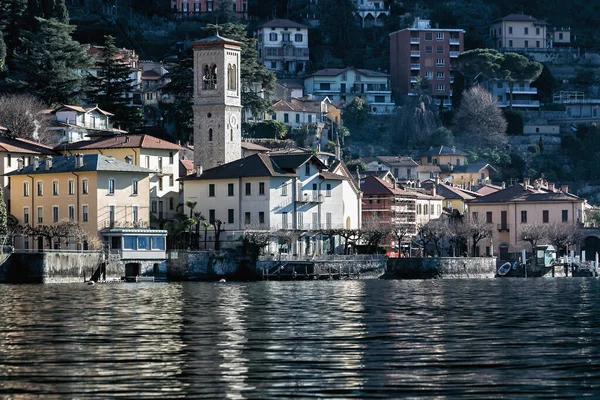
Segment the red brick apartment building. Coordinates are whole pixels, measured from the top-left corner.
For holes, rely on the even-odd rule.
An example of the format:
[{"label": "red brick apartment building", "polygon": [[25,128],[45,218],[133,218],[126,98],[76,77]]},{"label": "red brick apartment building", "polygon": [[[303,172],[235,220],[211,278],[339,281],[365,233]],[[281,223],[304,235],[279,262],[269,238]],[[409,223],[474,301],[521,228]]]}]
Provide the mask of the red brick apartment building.
[{"label": "red brick apartment building", "polygon": [[429,20],[417,20],[412,27],[397,31],[390,34],[390,67],[392,91],[397,95],[407,95],[413,90],[419,76],[428,80],[431,86],[432,94],[440,100],[448,107],[451,103],[450,98],[452,94],[452,85],[454,81],[454,73],[459,53],[463,51],[464,29],[445,29],[431,28]]},{"label": "red brick apartment building", "polygon": [[[171,7],[175,15],[180,18],[199,17],[208,15],[215,11],[219,11],[219,0],[171,0]],[[232,3],[233,10],[239,19],[247,19],[248,15],[248,0],[234,0]]]}]

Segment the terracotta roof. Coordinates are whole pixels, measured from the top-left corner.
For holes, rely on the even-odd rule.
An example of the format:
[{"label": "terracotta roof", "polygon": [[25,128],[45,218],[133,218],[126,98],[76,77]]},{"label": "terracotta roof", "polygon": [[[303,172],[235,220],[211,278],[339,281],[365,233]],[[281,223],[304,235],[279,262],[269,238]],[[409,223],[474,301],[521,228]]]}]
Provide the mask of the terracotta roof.
[{"label": "terracotta roof", "polygon": [[243,177],[269,177],[273,176],[290,177],[295,177],[297,175],[282,168],[272,161],[270,157],[262,153],[258,153],[223,165],[208,169],[199,177],[195,173],[179,179],[183,181],[194,180],[206,180],[229,179],[235,179]]},{"label": "terracotta roof", "polygon": [[351,67],[349,68],[327,68],[314,72],[306,77],[319,76],[337,76],[345,72],[352,70],[359,72],[362,75],[372,77],[389,77],[390,75],[386,73],[383,73],[376,71],[365,69],[356,69]]},{"label": "terracotta roof", "polygon": [[147,70],[142,72],[141,78],[145,80],[157,80],[161,78],[161,75],[155,71],[153,70]]},{"label": "terracotta roof", "polygon": [[189,171],[194,171],[194,162],[191,160],[180,160],[179,172],[179,176],[183,177],[184,176],[188,175]]},{"label": "terracotta roof", "polygon": [[11,153],[41,154],[46,155],[57,155],[58,153],[48,146],[30,140],[19,138],[12,139],[5,137],[0,137],[0,151]]},{"label": "terracotta roof", "polygon": [[261,151],[268,151],[271,150],[267,148],[251,142],[243,141],[242,140],[241,145],[242,149],[248,150]]},{"label": "terracotta roof", "polygon": [[125,148],[145,148],[171,150],[181,150],[180,146],[171,142],[145,134],[124,134],[101,138],[91,141],[81,141],[64,145],[59,145],[54,149],[61,150],[96,149]]},{"label": "terracotta roof", "polygon": [[7,176],[31,174],[51,174],[81,171],[105,171],[149,174],[155,171],[118,160],[98,154],[87,154],[83,156],[83,166],[79,168],[75,168],[75,160],[76,156],[57,156],[52,158],[52,167],[46,171],[45,166],[47,162],[44,158],[40,158],[39,167],[34,171],[32,163],[21,170],[17,170],[7,174]]},{"label": "terracotta roof", "polygon": [[418,166],[418,163],[411,158],[412,157],[404,156],[376,156],[376,158],[382,161],[382,162],[391,166]]},{"label": "terracotta roof", "polygon": [[410,197],[415,197],[415,193],[410,193],[406,191],[401,189],[395,188],[387,182],[378,177],[374,175],[370,175],[360,179],[360,188],[363,193],[367,195],[371,194],[374,195],[380,194],[399,195]]},{"label": "terracotta roof", "polygon": [[289,102],[284,100],[280,100],[271,106],[271,110],[276,111],[289,111],[302,112],[317,113],[321,113],[321,101],[312,100],[296,98],[292,98]]},{"label": "terracotta roof", "polygon": [[498,191],[502,188],[494,185],[482,185],[476,192],[479,194],[484,196],[489,194],[497,192]]},{"label": "terracotta roof", "polygon": [[64,108],[72,110],[83,113],[85,113],[96,110],[101,113],[108,116],[112,116],[115,115],[111,113],[101,109],[96,106],[94,107],[86,107],[86,108],[79,106],[66,105],[62,105],[54,109],[52,112],[55,113],[59,111]]},{"label": "terracotta roof", "polygon": [[347,180],[348,178],[344,176],[327,171],[321,171],[319,174],[319,175],[322,179],[331,180]]},{"label": "terracotta roof", "polygon": [[494,23],[500,21],[530,21],[537,25],[547,25],[547,22],[543,20],[538,19],[530,15],[518,14],[510,14],[494,21],[492,22]]},{"label": "terracotta roof", "polygon": [[572,194],[559,191],[552,192],[545,189],[535,189],[528,185],[526,190],[522,184],[518,184],[496,192],[472,200],[468,203],[487,203],[520,202],[550,202],[554,201],[565,202],[565,201],[570,202],[584,201],[584,199]]},{"label": "terracotta roof", "polygon": [[[471,200],[477,197],[464,192],[457,188],[442,183],[436,184],[433,182],[436,188],[436,193],[446,199],[450,199]],[[428,187],[432,186],[431,181],[427,181],[427,183],[423,183],[423,187]]]},{"label": "terracotta roof", "polygon": [[193,47],[200,47],[208,45],[209,46],[215,44],[231,44],[241,46],[242,44],[241,42],[231,39],[223,37],[218,34],[199,40],[194,41],[192,44]]},{"label": "terracotta roof", "polygon": [[287,19],[274,19],[261,25],[257,27],[257,29],[264,28],[280,28],[278,27],[285,28],[292,28],[309,29],[309,27],[300,23],[295,22]]},{"label": "terracotta roof", "polygon": [[467,153],[456,149],[455,147],[451,147],[441,146],[438,148],[431,148],[427,151],[424,152],[419,155],[419,157],[428,156],[438,155],[445,156],[467,156]]}]

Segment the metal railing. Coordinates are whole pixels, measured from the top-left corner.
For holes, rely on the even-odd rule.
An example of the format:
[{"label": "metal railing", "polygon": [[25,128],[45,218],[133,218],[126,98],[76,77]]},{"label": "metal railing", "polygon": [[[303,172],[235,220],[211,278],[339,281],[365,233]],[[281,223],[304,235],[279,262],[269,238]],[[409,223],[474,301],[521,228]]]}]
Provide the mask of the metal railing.
[{"label": "metal railing", "polygon": [[382,261],[386,259],[385,255],[378,254],[368,255],[304,255],[291,255],[283,253],[278,255],[268,256],[260,256],[257,261]]}]

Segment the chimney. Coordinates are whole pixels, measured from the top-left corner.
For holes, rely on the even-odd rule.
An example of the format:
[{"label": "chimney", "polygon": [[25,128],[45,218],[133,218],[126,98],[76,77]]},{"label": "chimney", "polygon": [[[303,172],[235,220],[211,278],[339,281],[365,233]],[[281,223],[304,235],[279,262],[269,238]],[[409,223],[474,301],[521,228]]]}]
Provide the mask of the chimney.
[{"label": "chimney", "polygon": [[341,160],[341,148],[339,140],[339,136],[336,135],[335,154],[335,160]]},{"label": "chimney", "polygon": [[125,163],[128,164],[132,164],[132,156],[129,155],[125,157]]},{"label": "chimney", "polygon": [[524,189],[527,189],[528,188],[530,183],[530,179],[529,178],[525,178],[524,181]]},{"label": "chimney", "polygon": [[548,190],[551,192],[555,192],[555,183],[548,183]]},{"label": "chimney", "polygon": [[125,143],[128,143],[130,138],[129,137],[127,134],[125,137]]},{"label": "chimney", "polygon": [[436,185],[439,185],[440,184],[440,180],[439,175],[436,175],[434,179]]},{"label": "chimney", "polygon": [[502,189],[506,189],[506,183],[504,182],[502,182],[501,187]]},{"label": "chimney", "polygon": [[79,153],[75,155],[75,168],[78,169],[83,167],[83,153]]},{"label": "chimney", "polygon": [[48,156],[46,157],[45,166],[45,170],[48,170],[52,168],[53,157],[52,156]]},{"label": "chimney", "polygon": [[432,185],[431,191],[431,195],[434,196],[436,196],[437,192],[436,187],[435,185]]},{"label": "chimney", "polygon": [[37,171],[37,170],[39,167],[39,156],[34,156],[33,161],[33,171]]},{"label": "chimney", "polygon": [[203,173],[203,166],[199,165],[196,168],[196,173],[197,177],[201,177]]},{"label": "chimney", "polygon": [[568,190],[568,185],[562,185],[561,187],[561,191],[564,193],[569,193]]},{"label": "chimney", "polygon": [[21,171],[23,168],[24,162],[22,158],[19,158],[17,159],[18,171]]}]

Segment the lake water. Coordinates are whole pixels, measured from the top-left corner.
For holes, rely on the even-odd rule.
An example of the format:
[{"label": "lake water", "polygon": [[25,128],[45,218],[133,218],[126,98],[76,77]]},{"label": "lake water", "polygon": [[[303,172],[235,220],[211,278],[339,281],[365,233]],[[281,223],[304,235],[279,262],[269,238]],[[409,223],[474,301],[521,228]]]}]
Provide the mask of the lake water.
[{"label": "lake water", "polygon": [[337,398],[444,397],[487,398],[600,396],[600,281],[589,279],[545,279],[440,280],[436,281],[334,281],[296,282],[120,284],[87,286],[83,284],[45,285],[0,285],[0,398],[26,399],[31,398],[193,398]]}]

